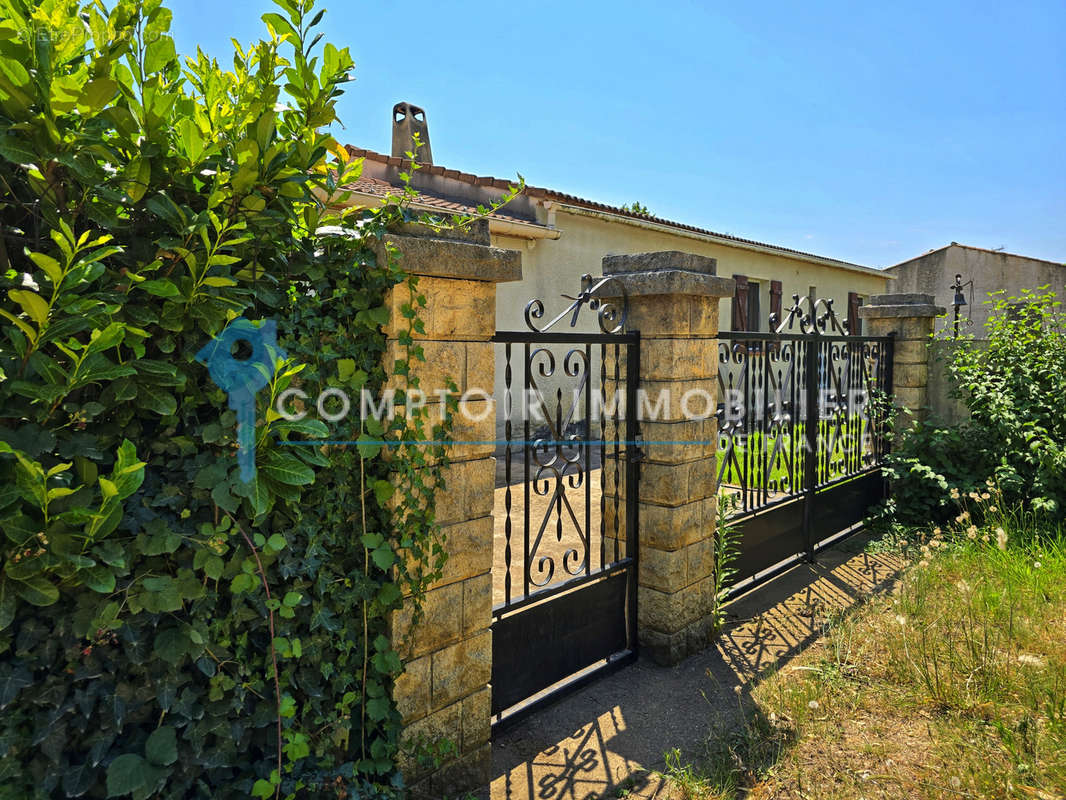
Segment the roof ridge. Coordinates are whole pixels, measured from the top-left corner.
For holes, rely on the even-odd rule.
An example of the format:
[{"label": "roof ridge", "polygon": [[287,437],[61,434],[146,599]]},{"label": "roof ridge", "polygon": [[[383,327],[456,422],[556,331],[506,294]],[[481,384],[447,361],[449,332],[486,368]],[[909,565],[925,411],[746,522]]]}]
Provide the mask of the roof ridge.
[{"label": "roof ridge", "polygon": [[[633,212],[629,210],[548,188],[526,185],[524,193],[531,197],[562,201],[577,206],[659,224],[694,233],[708,235],[742,244],[758,246],[781,252],[864,270],[883,271],[877,268],[826,256],[719,232],[661,217]],[[489,176],[480,176],[436,165],[420,164],[419,170],[427,174],[453,178],[475,186],[488,186],[506,191],[516,184]],[[411,159],[391,156],[346,144],[346,148],[352,156],[366,158],[391,166],[403,167],[411,164]]]}]

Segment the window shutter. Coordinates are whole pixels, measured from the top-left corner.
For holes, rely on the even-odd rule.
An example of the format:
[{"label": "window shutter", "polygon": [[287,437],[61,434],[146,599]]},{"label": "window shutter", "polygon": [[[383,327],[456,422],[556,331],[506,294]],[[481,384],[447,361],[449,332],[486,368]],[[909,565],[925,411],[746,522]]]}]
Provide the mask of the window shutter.
[{"label": "window shutter", "polygon": [[861,321],[858,316],[858,309],[861,304],[861,300],[857,292],[848,292],[848,308],[847,312],[848,332],[852,335],[861,335]]},{"label": "window shutter", "polygon": [[782,282],[777,280],[770,280],[770,313],[779,326],[782,320]]},{"label": "window shutter", "polygon": [[733,274],[736,285],[732,306],[732,323],[731,327],[733,331],[743,331],[748,330],[748,280],[746,276]]}]

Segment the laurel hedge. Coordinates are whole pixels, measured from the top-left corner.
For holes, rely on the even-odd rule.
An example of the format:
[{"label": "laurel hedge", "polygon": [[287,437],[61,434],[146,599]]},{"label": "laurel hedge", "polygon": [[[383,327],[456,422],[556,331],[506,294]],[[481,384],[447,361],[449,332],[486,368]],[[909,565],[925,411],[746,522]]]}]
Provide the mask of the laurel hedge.
[{"label": "laurel hedge", "polygon": [[[386,290],[410,292],[404,312],[406,356],[388,368],[404,377],[421,355],[409,336],[422,298],[393,256],[378,260],[370,243],[403,214],[403,202],[368,211],[336,210],[359,167],[326,131],[353,65],[349,52],[321,41],[322,14],[310,0],[278,0],[260,41],[237,47],[227,68],[203,53],[180,60],[169,33],[171,13],[159,0],[0,2],[0,798],[382,797],[399,795],[399,718],[389,694],[400,663],[387,635],[387,619],[405,589],[417,595],[442,561],[430,510],[438,472],[425,466],[432,453],[401,445],[406,439],[444,438],[448,432],[350,417],[327,428],[320,420],[289,421],[269,409],[289,385],[359,388],[382,386]],[[258,398],[256,478],[245,483],[237,469],[235,413],[194,354],[237,317],[275,320],[286,357]],[[326,436],[364,442],[357,447],[286,446]],[[381,437],[399,442],[384,459]]]}]

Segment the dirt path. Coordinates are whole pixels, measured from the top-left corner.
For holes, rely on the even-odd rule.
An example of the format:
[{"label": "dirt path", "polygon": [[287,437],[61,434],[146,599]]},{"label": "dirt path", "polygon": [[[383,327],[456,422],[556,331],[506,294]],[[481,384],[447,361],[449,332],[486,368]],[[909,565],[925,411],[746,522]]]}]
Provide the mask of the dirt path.
[{"label": "dirt path", "polygon": [[802,564],[734,602],[730,608],[732,621],[716,646],[669,669],[643,661],[592,684],[524,721],[494,742],[491,800],[589,800],[602,797],[673,799],[654,770],[664,767],[663,752],[680,747],[683,763],[697,759],[711,727],[727,726],[739,719],[741,705],[764,669],[787,662],[819,637],[826,615],[853,605],[873,592],[885,590],[895,579],[900,563],[890,555],[865,553],[866,536],[860,535],[819,555],[819,564]]}]

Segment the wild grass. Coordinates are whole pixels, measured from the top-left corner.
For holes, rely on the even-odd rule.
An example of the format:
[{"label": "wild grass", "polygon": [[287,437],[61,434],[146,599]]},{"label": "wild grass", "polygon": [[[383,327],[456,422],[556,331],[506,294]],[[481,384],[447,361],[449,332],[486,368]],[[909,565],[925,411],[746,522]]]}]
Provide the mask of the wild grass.
[{"label": "wild grass", "polygon": [[1066,798],[1066,532],[1061,522],[1046,522],[1019,510],[1002,510],[994,486],[985,492],[955,497],[960,513],[950,528],[896,533],[891,542],[911,559],[894,592],[874,599],[830,625],[824,638],[801,658],[761,681],[742,704],[746,723],[739,730],[712,733],[704,761],[692,766],[667,761],[680,796],[697,800],[740,797],[839,798],[879,797]]}]

